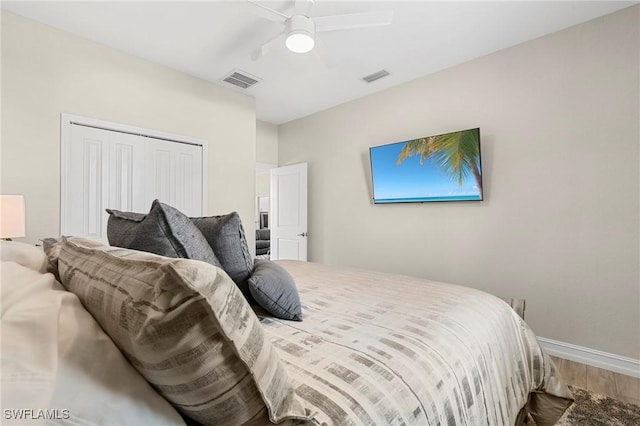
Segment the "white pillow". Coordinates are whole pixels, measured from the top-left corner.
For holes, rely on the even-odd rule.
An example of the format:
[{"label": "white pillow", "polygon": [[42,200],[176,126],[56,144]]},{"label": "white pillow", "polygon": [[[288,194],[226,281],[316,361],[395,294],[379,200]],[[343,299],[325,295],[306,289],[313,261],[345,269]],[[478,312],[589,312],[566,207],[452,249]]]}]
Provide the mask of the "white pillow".
[{"label": "white pillow", "polygon": [[47,258],[41,247],[24,243],[11,241],[0,241],[0,256],[2,261],[8,261],[15,262],[25,267],[41,273],[46,272],[47,262]]},{"label": "white pillow", "polygon": [[[185,424],[173,407],[156,392],[128,362],[83,306],[75,295],[65,290],[52,274],[41,274],[13,262],[1,262],[1,281],[2,343],[1,347],[2,385],[2,424],[41,423],[43,419],[27,421],[31,418],[46,415],[54,418],[53,423],[92,425],[150,425]],[[20,415],[28,417],[16,419]]]}]

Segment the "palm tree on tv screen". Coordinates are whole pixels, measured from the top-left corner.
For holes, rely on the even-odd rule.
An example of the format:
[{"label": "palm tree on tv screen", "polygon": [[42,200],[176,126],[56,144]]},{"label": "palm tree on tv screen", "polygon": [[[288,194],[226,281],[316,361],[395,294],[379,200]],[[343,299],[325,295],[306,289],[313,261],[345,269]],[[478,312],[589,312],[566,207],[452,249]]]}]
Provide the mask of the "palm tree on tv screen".
[{"label": "palm tree on tv screen", "polygon": [[454,181],[461,185],[465,179],[473,176],[478,188],[480,197],[482,198],[482,184],[480,170],[479,133],[476,129],[411,140],[405,143],[396,161],[396,165],[400,165],[406,158],[419,155],[421,166],[427,158],[432,157],[435,163]]}]

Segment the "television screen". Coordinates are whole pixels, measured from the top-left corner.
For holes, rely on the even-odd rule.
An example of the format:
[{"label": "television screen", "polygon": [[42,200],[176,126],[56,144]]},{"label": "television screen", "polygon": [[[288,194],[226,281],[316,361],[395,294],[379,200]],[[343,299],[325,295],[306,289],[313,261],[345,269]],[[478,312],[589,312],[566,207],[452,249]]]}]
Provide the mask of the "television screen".
[{"label": "television screen", "polygon": [[480,133],[479,128],[432,136],[370,148],[370,154],[374,203],[396,203],[446,201],[479,201],[483,199],[480,142]]}]

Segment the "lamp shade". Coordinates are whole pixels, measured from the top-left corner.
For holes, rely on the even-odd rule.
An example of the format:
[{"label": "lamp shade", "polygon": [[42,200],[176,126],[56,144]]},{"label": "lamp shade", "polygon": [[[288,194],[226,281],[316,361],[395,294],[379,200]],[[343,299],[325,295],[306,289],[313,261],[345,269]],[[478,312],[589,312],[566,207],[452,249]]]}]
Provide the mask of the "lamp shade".
[{"label": "lamp shade", "polygon": [[26,235],[25,226],[25,203],[23,195],[0,195],[0,238],[6,238],[23,237]]}]

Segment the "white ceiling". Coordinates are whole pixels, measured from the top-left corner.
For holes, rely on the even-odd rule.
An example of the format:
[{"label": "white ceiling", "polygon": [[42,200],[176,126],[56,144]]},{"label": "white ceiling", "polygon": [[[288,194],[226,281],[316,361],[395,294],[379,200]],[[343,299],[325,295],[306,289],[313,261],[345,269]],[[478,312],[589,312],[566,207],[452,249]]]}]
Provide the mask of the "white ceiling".
[{"label": "white ceiling", "polygon": [[[230,1],[144,1],[104,2],[86,1],[66,2],[2,1],[2,8],[131,54],[245,93],[255,98],[258,119],[278,124],[293,120],[446,68],[630,6],[639,2],[599,1],[500,1],[496,2],[418,1],[352,1],[316,0],[310,12],[311,17],[392,9],[394,13],[393,25],[318,34],[334,65],[328,67],[317,53],[297,54],[290,52],[283,46],[257,61],[250,60],[251,51],[281,32],[283,27],[260,16],[258,8],[243,0]],[[261,82],[243,91],[220,81],[235,68],[260,78]],[[260,2],[286,14],[293,10],[293,0]],[[382,69],[389,70],[390,76],[369,84],[361,78]]]}]

